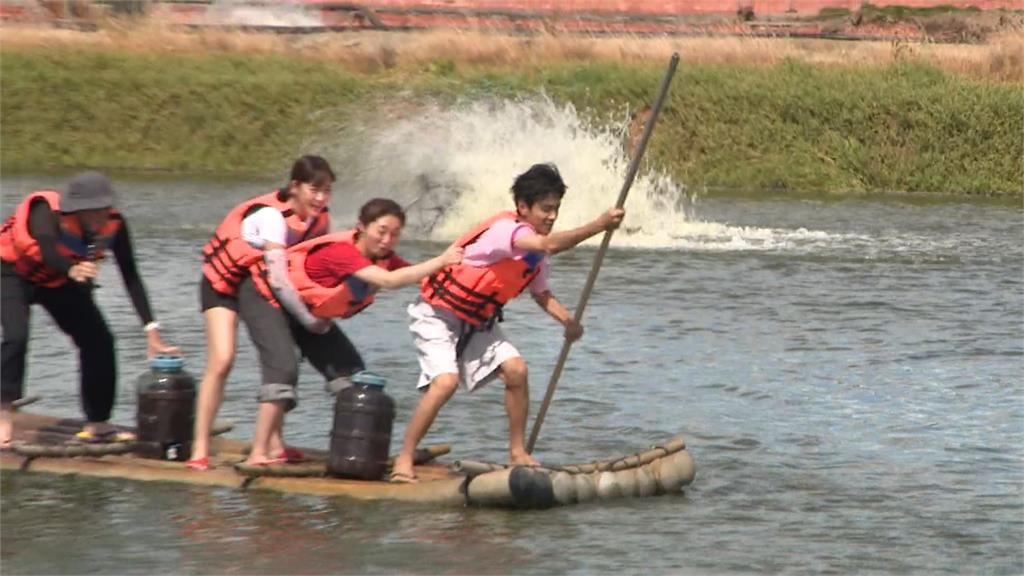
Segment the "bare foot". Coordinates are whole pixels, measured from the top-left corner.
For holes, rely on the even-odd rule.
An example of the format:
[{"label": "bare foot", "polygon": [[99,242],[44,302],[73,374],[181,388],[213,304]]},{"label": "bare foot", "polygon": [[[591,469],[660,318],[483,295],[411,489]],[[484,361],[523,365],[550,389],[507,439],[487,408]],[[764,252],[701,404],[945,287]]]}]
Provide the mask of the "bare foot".
[{"label": "bare foot", "polygon": [[264,455],[255,457],[250,454],[249,458],[246,459],[243,464],[250,467],[261,466],[266,466],[284,464],[287,460],[284,458],[270,458]]},{"label": "bare foot", "polygon": [[524,451],[520,452],[510,452],[510,465],[515,466],[539,466],[540,462],[535,459],[528,453]]},{"label": "bare foot", "polygon": [[13,424],[11,411],[7,409],[0,409],[0,449],[5,449],[10,447],[13,435]]},{"label": "bare foot", "polygon": [[416,478],[413,467],[413,459],[401,453],[395,460],[392,469],[391,477],[406,478]]}]

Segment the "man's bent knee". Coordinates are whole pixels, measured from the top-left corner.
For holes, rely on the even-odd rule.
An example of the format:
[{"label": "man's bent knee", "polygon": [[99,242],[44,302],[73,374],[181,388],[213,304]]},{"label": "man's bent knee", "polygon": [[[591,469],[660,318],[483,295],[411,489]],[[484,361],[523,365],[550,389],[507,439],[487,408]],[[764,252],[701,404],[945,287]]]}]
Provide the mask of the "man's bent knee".
[{"label": "man's bent knee", "polygon": [[502,363],[500,375],[508,388],[516,388],[526,386],[528,374],[526,362],[520,357],[509,359]]},{"label": "man's bent knee", "polygon": [[456,374],[441,374],[433,379],[427,392],[432,392],[436,394],[440,394],[449,399],[456,391],[459,383],[459,376]]}]

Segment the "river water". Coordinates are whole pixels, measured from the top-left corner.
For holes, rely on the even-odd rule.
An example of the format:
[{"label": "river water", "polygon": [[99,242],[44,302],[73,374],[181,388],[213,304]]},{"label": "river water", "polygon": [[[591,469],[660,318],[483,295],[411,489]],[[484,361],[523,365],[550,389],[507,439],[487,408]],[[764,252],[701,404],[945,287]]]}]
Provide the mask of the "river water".
[{"label": "river water", "polygon": [[[699,467],[696,481],[681,494],[532,512],[433,508],[178,485],[11,473],[2,477],[2,572],[6,574],[121,573],[815,573],[1024,573],[1024,394],[1024,246],[1019,206],[981,202],[737,197],[690,200],[677,209],[677,227],[665,230],[663,221],[632,221],[612,245],[584,319],[588,334],[574,347],[539,441],[537,455],[548,462],[585,461],[628,453],[677,434],[684,435]],[[172,180],[117,180],[151,299],[169,340],[184,347],[191,372],[202,373],[204,338],[197,297],[198,249],[230,206],[273,183]],[[398,409],[394,447],[414,406],[417,368],[403,308],[416,294],[408,289],[382,296],[371,310],[343,324],[371,366],[388,377]],[[473,394],[459,393],[443,411],[426,442],[451,442],[456,457],[500,461],[504,456],[506,422],[501,390],[495,385]],[[34,312],[27,392],[44,397],[33,409],[67,417],[79,417],[74,348],[39,308]],[[145,367],[144,338],[112,264],[105,267],[97,296],[117,336],[121,381],[114,421],[133,422],[132,377]],[[510,305],[505,329],[529,361],[535,413],[561,344],[559,328],[527,300]],[[316,373],[305,366],[300,385],[302,402],[287,422],[287,437],[296,445],[326,448],[332,408]],[[234,438],[250,437],[258,375],[251,344],[243,336],[221,417],[235,423]],[[575,305],[595,251],[584,247],[554,258],[553,289],[570,306]],[[4,214],[30,190],[58,184],[49,178],[7,177],[3,181]],[[412,261],[437,252],[443,244],[407,237],[399,251]],[[332,205],[342,222],[358,203],[339,190]],[[653,224],[660,246],[639,240]],[[603,203],[590,200],[589,218]]]}]

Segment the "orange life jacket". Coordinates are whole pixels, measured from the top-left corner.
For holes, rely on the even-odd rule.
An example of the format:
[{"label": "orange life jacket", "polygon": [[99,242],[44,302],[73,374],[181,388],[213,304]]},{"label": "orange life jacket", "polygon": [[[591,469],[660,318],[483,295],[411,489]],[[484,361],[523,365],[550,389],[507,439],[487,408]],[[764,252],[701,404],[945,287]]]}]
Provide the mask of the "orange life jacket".
[{"label": "orange life jacket", "polygon": [[[421,286],[421,297],[432,306],[446,309],[473,326],[479,326],[496,318],[500,320],[503,305],[521,293],[540,272],[540,265],[533,266],[524,259],[505,258],[484,268],[463,263],[447,267],[423,280]],[[463,248],[473,243],[498,221],[518,218],[515,212],[502,212],[482,222],[458,240],[456,244]]]},{"label": "orange life jacket", "polygon": [[59,226],[57,248],[59,253],[70,260],[72,265],[86,260],[95,261],[103,259],[105,251],[122,226],[122,216],[114,209],[110,209],[110,216],[104,226],[87,240],[78,217],[73,213],[61,213],[60,208],[60,193],[55,191],[40,191],[31,194],[21,202],[12,216],[7,219],[0,230],[0,259],[13,264],[16,272],[29,281],[42,287],[51,288],[60,286],[70,281],[65,273],[48,267],[44,264],[39,243],[29,232],[29,215],[32,204],[37,200],[45,200],[52,211],[58,215]]},{"label": "orange life jacket", "polygon": [[218,227],[210,240],[203,248],[203,273],[217,292],[231,296],[236,295],[238,286],[250,273],[252,266],[263,259],[263,250],[255,248],[242,238],[242,221],[258,209],[269,206],[279,210],[284,218],[289,229],[289,238],[297,237],[299,242],[325,234],[329,229],[329,215],[326,206],[310,225],[297,217],[287,201],[281,201],[279,190],[243,202],[230,211]]},{"label": "orange life jacket", "polygon": [[[371,290],[360,298],[352,290],[349,284],[344,281],[334,287],[327,287],[310,278],[306,270],[306,259],[317,250],[339,242],[354,244],[356,240],[356,229],[328,234],[300,243],[288,248],[288,256],[289,278],[299,295],[315,316],[323,318],[348,318],[362,311],[373,303],[375,290]],[[257,288],[271,304],[279,308],[279,304],[269,285],[267,265],[261,260],[254,265],[254,281]]]}]

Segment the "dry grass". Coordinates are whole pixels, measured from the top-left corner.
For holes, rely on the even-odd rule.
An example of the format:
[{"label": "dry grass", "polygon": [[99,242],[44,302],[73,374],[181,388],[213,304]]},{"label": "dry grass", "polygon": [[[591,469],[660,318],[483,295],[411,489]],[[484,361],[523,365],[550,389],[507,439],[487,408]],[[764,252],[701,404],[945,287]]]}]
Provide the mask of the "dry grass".
[{"label": "dry grass", "polygon": [[686,63],[706,63],[772,65],[788,59],[826,66],[883,66],[900,59],[920,60],[956,74],[999,81],[1024,82],[1024,35],[1009,33],[992,36],[985,44],[940,44],[866,41],[862,42],[746,37],[591,37],[560,35],[521,36],[475,31],[443,30],[415,32],[358,32],[293,35],[215,29],[186,31],[159,24],[120,21],[115,19],[104,21],[94,33],[35,26],[4,26],[2,44],[6,47],[90,47],[147,52],[223,52],[308,58],[336,62],[353,72],[373,73],[386,69],[417,68],[444,60],[471,66],[526,66],[562,61],[624,61],[663,60],[678,50]]}]

